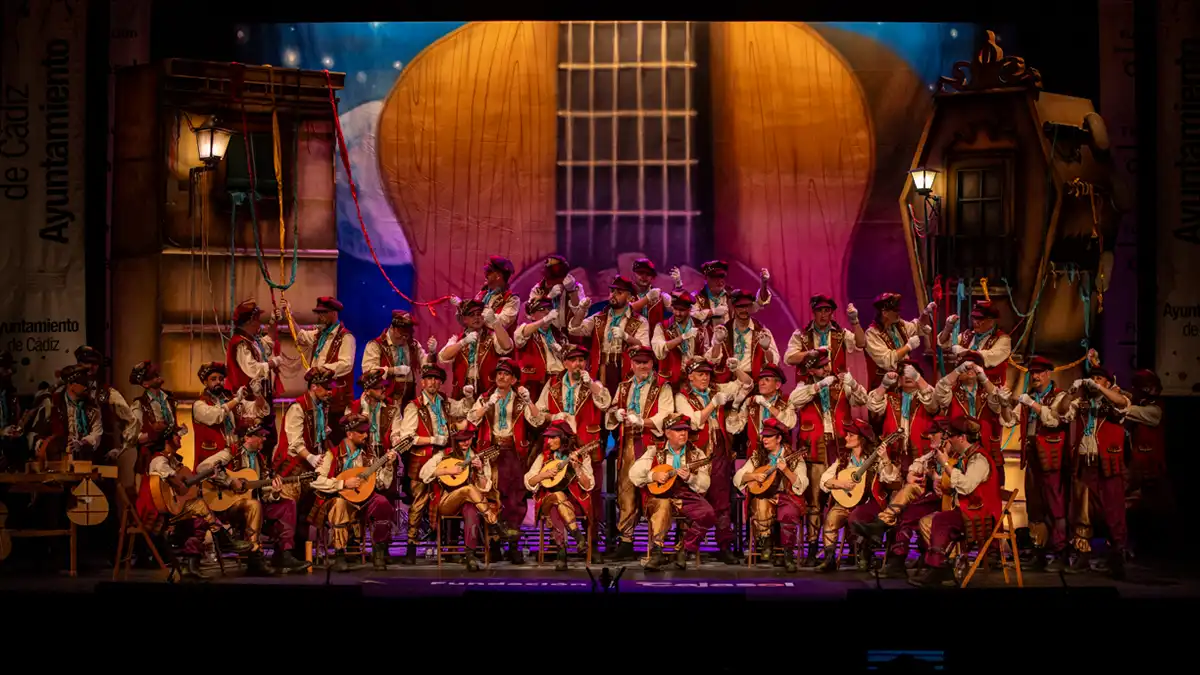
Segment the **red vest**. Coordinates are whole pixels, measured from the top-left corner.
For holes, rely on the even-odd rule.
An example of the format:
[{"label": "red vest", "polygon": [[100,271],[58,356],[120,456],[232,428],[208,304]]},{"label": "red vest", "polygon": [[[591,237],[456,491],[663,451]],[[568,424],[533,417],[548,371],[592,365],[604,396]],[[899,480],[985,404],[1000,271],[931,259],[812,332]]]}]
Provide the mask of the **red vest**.
[{"label": "red vest", "polygon": [[[710,300],[708,284],[707,284],[695,294],[696,301],[693,310],[704,310],[710,312],[716,305]],[[724,325],[719,321],[714,321],[710,314],[709,318],[701,323],[710,329],[716,325]],[[728,299],[726,299],[725,306],[731,310],[729,306]],[[728,314],[722,319],[729,320]],[[729,292],[727,288],[726,294]]]},{"label": "red vest", "polygon": [[[1063,448],[1066,438],[1066,431],[1063,425],[1052,428],[1047,428],[1039,422],[1035,434],[1035,448],[1040,468],[1045,471],[1057,471],[1062,468]],[[1028,463],[1027,430],[1029,421],[1030,409],[1026,406],[1021,406],[1021,413],[1017,431],[1020,439],[1022,456],[1020,465],[1024,467]],[[1052,382],[1042,401],[1047,404],[1052,404],[1057,395]]]},{"label": "red vest", "polygon": [[[647,321],[650,334],[653,335],[654,329],[664,321],[665,311],[662,296],[656,301],[645,308],[643,318]],[[638,296],[640,298],[645,296]]]},{"label": "red vest", "polygon": [[[683,343],[667,351],[666,356],[658,362],[658,372],[673,384],[681,384],[686,378],[683,369]],[[693,324],[697,329],[697,334],[693,342],[695,352],[689,352],[689,356],[702,355],[706,352],[706,331],[702,330],[700,324],[693,319]],[[674,318],[662,322],[662,331],[664,338],[668,341],[680,337],[681,331]]]},{"label": "red vest", "polygon": [[[237,361],[236,354],[238,345],[245,343],[257,361],[267,362],[271,355],[264,353],[256,339],[241,329],[236,329],[227,346],[226,353],[226,363],[227,373],[226,384],[234,393],[243,386],[250,386],[251,379],[242,369]],[[271,384],[274,392],[282,391],[282,381],[277,373]]]},{"label": "red vest", "polygon": [[[529,456],[530,448],[529,435],[523,407],[517,390],[513,389],[509,391],[512,398],[513,416],[508,420],[516,449],[523,462]],[[491,446],[493,433],[492,425],[497,416],[496,406],[488,406],[483,419],[479,424],[476,446],[481,451]],[[486,401],[496,391],[494,387],[481,395],[481,400]]]},{"label": "red vest", "polygon": [[[227,430],[225,420],[216,425],[205,425],[193,420],[193,425],[195,429],[195,464],[198,465],[205,460],[230,446],[231,441],[236,442],[237,430],[246,427],[251,420],[238,419],[235,415],[232,438],[227,435]],[[212,406],[218,406],[229,401],[228,396],[221,399],[214,397],[210,391],[205,390],[199,399]],[[227,420],[229,415],[234,413],[227,413]]]},{"label": "red vest", "polygon": [[[899,336],[899,342],[893,339],[892,334],[880,324],[874,322],[868,330],[872,328],[878,332],[891,350],[896,350],[905,345],[909,337],[904,323],[898,322],[896,326]],[[873,390],[879,386],[888,369],[884,369],[871,359],[868,367],[869,385],[866,389]]]},{"label": "red vest", "polygon": [[[918,399],[915,391],[909,406],[909,433],[907,454],[900,458],[902,471],[906,471],[909,462],[915,457],[928,452],[928,442],[921,437],[932,421],[932,417]],[[886,393],[887,406],[883,416],[881,437],[885,437],[901,429],[901,413],[903,406],[902,392],[898,390],[891,390]]]},{"label": "red vest", "polygon": [[[285,422],[279,436],[279,441],[272,461],[280,476],[287,477],[303,473],[307,470],[307,462],[298,455],[290,456],[288,452],[289,443],[287,427]],[[306,393],[295,401],[294,405],[299,405],[303,414],[303,440],[306,450],[311,454],[320,454],[324,450],[317,445],[316,420],[314,403],[310,394]]]},{"label": "red vest", "polygon": [[[1125,423],[1130,436],[1133,453],[1130,465],[1131,472],[1143,479],[1154,478],[1161,478],[1162,471],[1165,467],[1165,434],[1163,421],[1160,417],[1159,425],[1149,426],[1131,421]],[[1161,403],[1157,401],[1146,401],[1140,405],[1157,405],[1161,408]]]},{"label": "red vest", "polygon": [[[432,437],[438,434],[435,428],[434,414],[430,406],[426,406],[426,398],[423,392],[410,403],[416,408],[417,422],[416,436]],[[439,398],[443,416],[447,423],[448,428],[445,436],[453,433],[449,402],[445,397],[439,394]],[[415,446],[408,452],[415,457],[430,457],[434,452],[434,446],[430,445]]]},{"label": "red vest", "polygon": [[[751,350],[751,366],[750,375],[752,379],[757,380],[761,367],[766,363],[770,363],[770,355],[768,350],[763,348],[759,343],[759,338],[767,332],[761,324],[752,318],[750,322],[751,329],[744,338],[748,341],[747,347]],[[727,330],[726,338],[723,344],[724,351],[715,367],[716,382],[725,383],[732,380],[732,375],[726,367],[725,360],[735,357],[736,321],[732,321],[726,326]]]},{"label": "red vest", "polygon": [[[412,399],[416,392],[416,386],[421,368],[419,345],[413,338],[405,348],[407,355],[407,361],[413,381],[400,381],[389,374],[387,378],[387,385],[384,390],[385,399],[391,402],[398,402],[403,405]],[[379,365],[390,369],[400,364],[396,363],[396,352],[388,340],[388,333],[386,329],[381,335],[370,341],[378,346],[380,354]]]},{"label": "red vest", "polygon": [[[389,404],[386,400],[381,402],[377,427],[379,437],[378,442],[368,434],[367,444],[372,453],[381,456],[392,448],[391,435],[391,429],[394,417],[398,411],[396,406]],[[352,415],[363,415],[369,417],[368,413],[364,411],[362,398],[360,397],[352,402],[350,409]]]},{"label": "red vest", "polygon": [[[53,395],[50,420],[50,431],[51,445],[61,448],[66,448],[69,437],[69,423],[67,415],[74,413],[67,408],[65,389],[59,389]],[[90,428],[96,419],[102,417],[101,407],[92,400],[83,402],[88,421],[88,428],[78,430],[80,440],[90,433]],[[91,457],[100,458],[100,448],[92,448]]]},{"label": "red vest", "polygon": [[[980,437],[983,441],[983,448],[993,460],[993,464],[998,470],[1003,470],[1002,432],[1003,428],[997,415],[987,404],[987,395],[978,384],[976,388],[974,417],[979,421],[981,428]],[[970,401],[966,391],[961,385],[955,385],[952,389],[952,395],[947,414],[952,419],[970,415]]]},{"label": "red vest", "polygon": [[844,439],[844,427],[851,423],[852,416],[849,400],[839,381],[829,386],[829,397],[832,410],[831,415],[835,428],[826,431],[820,405],[819,393],[798,412],[798,443],[810,447],[806,456],[808,462],[816,464],[828,464],[831,454],[825,434],[830,433],[837,439]]},{"label": "red vest", "polygon": [[[476,394],[494,387],[494,369],[500,357],[494,349],[494,335],[491,329],[482,326],[477,332],[476,348],[477,380],[468,380],[468,374],[470,370],[469,353],[469,346],[464,346],[459,350],[452,363],[454,381],[452,390],[454,399],[461,398],[463,387],[471,383],[475,388]],[[466,330],[458,335],[459,343],[466,336]]]},{"label": "red vest", "polygon": [[[1094,434],[1099,454],[1095,460],[1099,462],[1102,473],[1105,477],[1121,476],[1124,470],[1125,430],[1119,416],[1108,401],[1104,399],[1100,404],[1096,413]],[[1081,463],[1084,459],[1079,453],[1079,445],[1082,441],[1089,416],[1088,409],[1082,405],[1087,400],[1083,400],[1075,420],[1075,436],[1076,440],[1075,461]]]},{"label": "red vest", "polygon": [[[545,338],[540,331],[530,336],[523,346],[516,349],[517,360],[521,367],[521,373],[520,384],[525,385],[545,383],[547,376],[547,365],[546,352],[548,348]],[[558,343],[565,349],[569,339],[555,326],[550,326],[548,329]]]},{"label": "red vest", "polygon": [[[683,480],[677,478],[670,491],[666,494],[655,496],[651,494],[645,485],[641,489],[644,504],[655,498],[662,499],[676,497],[682,492],[692,488]],[[689,442],[685,447],[683,454],[682,465],[687,465],[701,460],[706,457],[705,452]],[[657,446],[652,465],[656,466],[668,464],[668,456],[667,445],[664,441]]]},{"label": "red vest", "polygon": [[[991,534],[996,521],[1001,515],[1003,504],[1000,494],[1000,490],[1003,483],[1003,474],[992,465],[986,479],[982,482],[968,495],[957,495],[958,508],[963,517],[965,534],[970,542],[985,542]],[[960,461],[959,470],[964,470],[974,454],[982,452],[987,457],[987,451],[977,444],[968,450]]]},{"label": "red vest", "polygon": [[[758,448],[759,431],[762,423],[762,411],[752,394],[750,399],[745,402],[744,409],[747,419],[745,430],[747,437],[747,454]],[[789,405],[788,398],[783,391],[779,390],[775,401],[768,414],[768,418],[777,417],[776,413]]]},{"label": "red vest", "polygon": [[[335,388],[330,404],[330,410],[345,410],[350,404],[353,394],[353,368],[350,372],[334,379]],[[337,362],[344,337],[349,333],[340,321],[333,335],[327,341],[325,364],[331,365]],[[310,365],[317,365],[317,341],[316,338],[310,348],[309,361]]]},{"label": "red vest", "polygon": [[[655,435],[651,431],[652,424],[647,423],[649,419],[658,413],[658,400],[663,387],[669,384],[666,378],[651,373],[645,386],[647,394],[646,407],[639,415],[647,422],[642,431],[642,448],[661,443]],[[633,379],[632,377],[620,383],[611,405],[615,408],[628,408],[633,387]],[[624,444],[628,423],[620,425],[618,432],[619,443]]]},{"label": "red vest", "polygon": [[[729,436],[726,426],[727,405],[723,405],[716,408],[718,431],[716,440],[718,445],[728,451],[731,447]],[[693,432],[693,441],[696,446],[704,449],[706,453],[714,452],[713,438],[710,438],[710,424],[706,421],[701,426],[700,430]],[[689,402],[695,410],[700,411],[707,405],[692,388],[690,384],[683,384],[679,391]],[[716,396],[719,390],[716,386],[710,383],[709,394],[709,400]]]},{"label": "red vest", "polygon": [[[1008,361],[1006,359],[995,366],[985,369],[985,373],[990,381],[997,386],[1004,386],[1006,382],[1008,366]],[[991,334],[983,340],[978,349],[982,350],[991,349],[1000,337],[1008,334],[995,327]],[[960,332],[957,344],[971,351],[975,336],[974,331],[969,329]]]},{"label": "red vest", "polygon": [[[848,371],[847,356],[844,343],[845,339],[844,329],[835,321],[831,321],[828,331],[828,343],[831,374],[838,375]],[[818,348],[820,344],[815,329],[815,322],[810,322],[801,333],[801,345],[804,352]],[[806,377],[804,365],[795,365],[795,374],[798,382],[804,381]]]},{"label": "red vest", "polygon": [[[597,406],[592,396],[590,387],[581,381],[576,388],[575,416],[577,445],[581,448],[594,444],[596,446],[590,450],[594,462],[603,461],[605,448],[600,445],[599,441],[602,428],[602,412]],[[551,416],[566,411],[563,398],[564,389],[563,378],[567,375],[565,370],[564,373],[553,378],[548,386],[549,392],[547,409],[543,413]]]},{"label": "red vest", "polygon": [[[508,300],[515,295],[506,287],[495,295],[487,305],[498,317]],[[473,298],[482,303],[490,289],[485,282]],[[506,330],[513,326],[505,325]],[[515,323],[516,316],[512,321]]]},{"label": "red vest", "polygon": [[[612,308],[608,307],[594,316],[591,341],[589,372],[594,379],[601,379],[599,373],[602,355],[602,350],[611,317]],[[626,346],[633,344],[632,339],[636,334],[638,329],[645,320],[641,315],[631,311],[627,306],[628,317],[624,323],[623,332],[630,339],[625,342]],[[623,380],[631,374],[631,361],[625,349],[622,349],[621,362],[619,379]]]}]

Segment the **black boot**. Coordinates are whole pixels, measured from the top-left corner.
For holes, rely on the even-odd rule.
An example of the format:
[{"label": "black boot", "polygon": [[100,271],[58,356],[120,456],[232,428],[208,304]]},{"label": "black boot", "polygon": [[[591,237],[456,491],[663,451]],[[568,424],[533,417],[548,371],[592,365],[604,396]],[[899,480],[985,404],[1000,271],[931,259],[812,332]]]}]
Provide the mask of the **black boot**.
[{"label": "black boot", "polygon": [[606,555],[605,560],[613,562],[631,561],[636,559],[636,555],[633,546],[633,542],[622,540],[610,557]]},{"label": "black boot", "polygon": [[1126,578],[1125,561],[1125,551],[1115,547],[1109,552],[1108,561],[1109,573],[1112,579],[1117,580],[1123,580]]},{"label": "black boot", "polygon": [[1090,564],[1091,556],[1090,552],[1079,552],[1072,563],[1067,567],[1065,571],[1072,574],[1077,574],[1089,572],[1091,568]]},{"label": "black boot", "polygon": [[836,547],[826,547],[824,550],[824,557],[821,563],[816,567],[815,571],[819,573],[824,573],[835,572],[839,569],[838,562],[838,556]]},{"label": "black boot", "polygon": [[254,547],[250,542],[241,540],[235,540],[224,527],[218,526],[211,530],[214,538],[222,553],[245,553],[250,551]]},{"label": "black boot", "polygon": [[1045,550],[1040,547],[1035,547],[1028,552],[1025,556],[1021,557],[1021,564],[1024,571],[1038,572],[1046,570],[1047,564]]},{"label": "black boot", "polygon": [[870,545],[866,540],[862,540],[857,547],[856,565],[856,569],[861,572],[869,572],[874,559],[874,554]]},{"label": "black boot", "polygon": [[758,558],[758,565],[771,564],[773,556],[771,541],[769,537],[759,537],[756,542]]},{"label": "black boot", "polygon": [[[577,526],[576,528],[567,528],[567,533],[573,543],[578,551],[582,552],[586,549],[587,543],[587,536],[586,532]],[[597,558],[594,554],[592,558]]]},{"label": "black boot", "polygon": [[340,573],[348,572],[349,568],[346,558],[345,550],[336,550],[334,558],[333,571]]},{"label": "black boot", "polygon": [[504,558],[502,546],[500,540],[492,540],[489,545],[489,557],[491,561],[498,561]]},{"label": "black boot", "polygon": [[881,577],[893,579],[907,579],[906,561],[904,557],[899,555],[890,555],[882,570]]},{"label": "black boot", "polygon": [[373,545],[372,554],[374,571],[386,571],[388,562],[389,563],[387,545]]},{"label": "black boot", "polygon": [[907,561],[905,563],[905,568],[909,570],[921,570],[926,567],[925,560],[925,552],[921,551],[915,560]]},{"label": "black boot", "polygon": [[514,565],[520,565],[524,564],[525,560],[521,550],[519,540],[511,540],[508,545],[508,558],[510,563]]},{"label": "black boot", "polygon": [[186,558],[186,564],[184,568],[181,572],[181,578],[196,581],[204,581],[210,578],[202,572],[200,566],[201,556],[197,555],[188,555]]},{"label": "black boot", "polygon": [[686,570],[687,568],[688,554],[685,549],[681,548],[676,551],[674,565],[680,570]]},{"label": "black boot", "polygon": [[785,549],[784,556],[784,564],[785,572],[790,573],[794,573],[798,570],[796,563],[795,557],[793,549],[789,547],[790,548]]},{"label": "black boot", "polygon": [[942,585],[946,582],[954,580],[954,573],[952,568],[947,565],[935,567],[930,567],[920,574],[909,580],[910,585],[926,588],[938,587]]},{"label": "black boot", "polygon": [[806,553],[805,557],[799,566],[802,567],[815,567],[818,563],[818,546],[817,542],[809,542],[806,546]]},{"label": "black boot", "polygon": [[463,564],[467,572],[474,572],[480,569],[478,562],[474,554],[473,550],[469,549],[463,557]]},{"label": "black boot", "polygon": [[568,571],[567,552],[565,547],[560,547],[557,552],[555,563],[555,571]]},{"label": "black boot", "polygon": [[742,564],[732,552],[729,543],[721,546],[717,554],[716,559],[723,564],[734,566]]},{"label": "black boot", "polygon": [[660,547],[653,547],[649,556],[649,560],[645,564],[643,568],[646,572],[655,571],[659,571],[667,564],[667,560]]},{"label": "black boot", "polygon": [[268,564],[261,550],[250,552],[247,559],[247,570],[246,574],[249,576],[270,576],[275,574],[275,570]]},{"label": "black boot", "polygon": [[302,571],[307,569],[312,566],[310,562],[297,559],[290,550],[280,548],[276,550],[272,560],[272,566],[278,571],[284,573]]},{"label": "black boot", "polygon": [[1051,573],[1056,573],[1064,571],[1068,566],[1068,562],[1067,553],[1064,551],[1055,554],[1052,560],[1049,561],[1045,566],[1045,571]]},{"label": "black boot", "polygon": [[416,546],[412,543],[407,543],[404,556],[399,561],[401,565],[416,565]]},{"label": "black boot", "polygon": [[851,523],[852,530],[861,537],[878,546],[883,544],[883,536],[890,527],[879,519],[877,518],[868,523],[857,521]]}]

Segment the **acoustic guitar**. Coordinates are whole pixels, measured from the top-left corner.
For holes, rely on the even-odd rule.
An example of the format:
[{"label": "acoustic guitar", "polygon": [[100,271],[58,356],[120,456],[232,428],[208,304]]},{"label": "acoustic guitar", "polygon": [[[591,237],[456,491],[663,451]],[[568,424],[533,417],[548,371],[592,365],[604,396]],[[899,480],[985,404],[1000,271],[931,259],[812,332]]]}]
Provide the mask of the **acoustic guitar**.
[{"label": "acoustic guitar", "polygon": [[876,449],[864,463],[861,467],[856,468],[849,465],[837,473],[836,480],[841,481],[850,481],[856,484],[852,490],[843,488],[832,490],[831,493],[836,501],[845,508],[852,508],[858,505],[862,498],[867,486],[865,479],[870,470],[886,450],[890,443],[905,436],[902,430],[897,430],[882,440]]},{"label": "acoustic guitar", "polygon": [[[457,458],[445,458],[438,463],[436,469],[450,468],[457,469],[458,473],[438,476],[439,481],[447,488],[456,488],[466,484],[472,473],[471,463]],[[497,456],[501,450],[501,446],[493,446],[475,455],[482,461],[489,461]]]},{"label": "acoustic guitar", "polygon": [[763,495],[769,491],[775,483],[775,479],[778,472],[778,465],[787,462],[793,457],[803,454],[807,451],[807,448],[798,448],[780,458],[776,466],[770,468],[767,472],[765,477],[761,482],[757,481],[749,481],[747,484],[747,489],[752,495],[757,496]]},{"label": "acoustic guitar", "polygon": [[[677,475],[676,470],[671,466],[667,464],[660,464],[652,468],[650,473],[652,477],[655,472],[666,472],[669,476],[668,480],[662,483],[658,483],[652,479],[646,486],[652,495],[659,496],[667,493],[673,488]],[[686,467],[689,473],[712,462],[714,458],[712,455],[690,463]]]},{"label": "acoustic guitar", "polygon": [[[369,466],[361,466],[347,469],[336,476],[337,480],[345,480],[356,477],[361,481],[360,487],[353,489],[347,488],[340,491],[341,497],[352,503],[361,503],[367,499],[374,493],[378,471],[389,461],[386,452]],[[391,449],[399,456],[411,449],[413,445],[414,437],[401,438],[398,446]]]},{"label": "acoustic guitar", "polygon": [[552,459],[543,465],[542,471],[546,471],[552,469],[555,471],[555,475],[540,482],[541,486],[546,489],[553,489],[562,483],[566,478],[567,474],[572,462],[587,455],[589,448],[581,448],[572,452],[568,458],[562,460],[556,459]]},{"label": "acoustic guitar", "polygon": [[[254,469],[248,468],[237,471],[233,471],[226,474],[231,481],[239,478],[246,482],[242,491],[236,491],[229,487],[217,485],[211,482],[206,482],[203,487],[203,499],[210,509],[215,512],[222,512],[252,495],[253,490],[272,485],[273,479],[259,479],[258,472]],[[315,479],[317,474],[314,470],[300,475],[281,478],[283,484],[307,483]]]},{"label": "acoustic guitar", "polygon": [[180,467],[176,472],[174,478],[178,483],[154,474],[149,474],[149,489],[153,503],[160,513],[169,513],[173,515],[179,515],[188,503],[199,496],[200,489],[199,484],[211,476],[220,468],[221,464],[217,463],[196,474],[186,467]]}]

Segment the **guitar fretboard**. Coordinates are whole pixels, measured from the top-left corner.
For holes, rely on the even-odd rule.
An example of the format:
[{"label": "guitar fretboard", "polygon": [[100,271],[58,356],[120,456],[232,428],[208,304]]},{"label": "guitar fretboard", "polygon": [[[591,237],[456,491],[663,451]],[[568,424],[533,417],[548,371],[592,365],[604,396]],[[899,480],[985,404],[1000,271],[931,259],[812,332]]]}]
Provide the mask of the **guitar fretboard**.
[{"label": "guitar fretboard", "polygon": [[693,186],[698,161],[695,156],[694,53],[694,24],[690,22],[563,22],[560,29],[559,66],[558,247],[572,260],[596,260],[601,266],[615,261],[618,253],[640,250],[663,266],[691,262],[696,211]]}]

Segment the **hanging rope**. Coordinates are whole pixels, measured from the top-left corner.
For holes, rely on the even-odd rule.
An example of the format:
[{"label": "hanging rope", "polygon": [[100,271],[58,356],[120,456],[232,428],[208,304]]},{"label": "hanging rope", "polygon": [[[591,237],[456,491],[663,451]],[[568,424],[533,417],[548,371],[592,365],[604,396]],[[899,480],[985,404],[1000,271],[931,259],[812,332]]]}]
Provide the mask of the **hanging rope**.
[{"label": "hanging rope", "polygon": [[343,167],[346,173],[351,195],[355,206],[358,222],[368,248],[377,267],[393,291],[413,306],[424,306],[433,316],[437,316],[434,306],[444,302],[448,302],[451,296],[446,295],[431,301],[416,301],[401,292],[384,269],[377,256],[362,215],[357,193],[357,189],[353,179],[349,157],[338,112],[335,92],[329,70],[324,70],[337,137],[339,153]]},{"label": "hanging rope", "polygon": [[951,339],[951,344],[957,344],[963,317],[963,308],[964,302],[967,298],[966,286],[963,279],[959,278],[957,283],[956,294],[956,312],[959,318],[953,327]]}]

